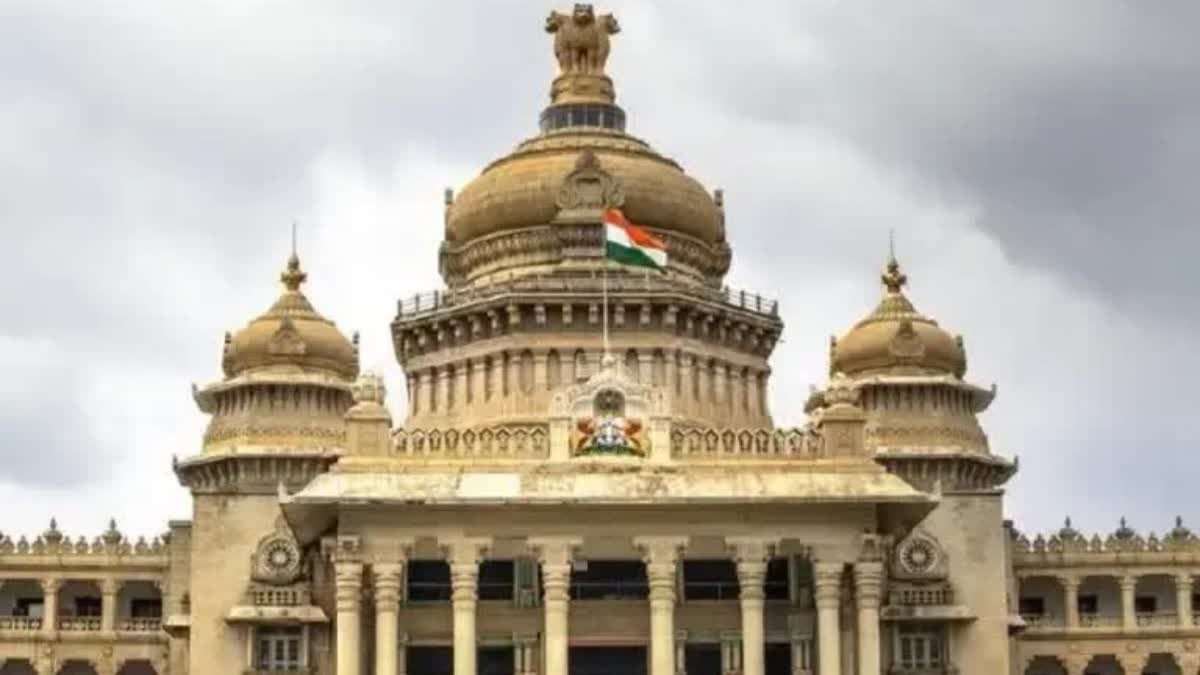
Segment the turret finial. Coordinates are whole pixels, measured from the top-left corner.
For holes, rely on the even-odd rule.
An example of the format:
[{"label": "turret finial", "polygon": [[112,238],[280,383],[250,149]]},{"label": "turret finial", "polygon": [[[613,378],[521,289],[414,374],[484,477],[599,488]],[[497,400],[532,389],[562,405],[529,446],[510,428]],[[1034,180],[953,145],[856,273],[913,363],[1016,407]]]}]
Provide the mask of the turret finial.
[{"label": "turret finial", "polygon": [[894,255],[890,256],[881,279],[888,292],[892,294],[898,294],[907,283],[907,277],[903,272]]},{"label": "turret finial", "polygon": [[298,291],[300,287],[307,279],[307,275],[301,268],[300,262],[297,252],[297,225],[294,220],[292,224],[291,245],[291,253],[288,259],[285,271],[281,275],[281,280],[287,290],[293,292]]}]

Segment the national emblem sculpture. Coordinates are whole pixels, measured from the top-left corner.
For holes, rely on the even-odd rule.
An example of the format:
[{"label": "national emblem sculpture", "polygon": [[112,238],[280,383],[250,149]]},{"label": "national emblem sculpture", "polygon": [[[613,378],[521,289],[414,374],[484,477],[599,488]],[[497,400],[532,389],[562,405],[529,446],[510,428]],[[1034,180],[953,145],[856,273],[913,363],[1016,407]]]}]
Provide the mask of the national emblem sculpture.
[{"label": "national emblem sculpture", "polygon": [[580,73],[603,74],[610,48],[609,36],[619,32],[620,26],[612,14],[596,15],[591,4],[575,4],[571,15],[554,11],[546,18],[546,32],[555,34],[554,51],[563,74],[575,74]]}]

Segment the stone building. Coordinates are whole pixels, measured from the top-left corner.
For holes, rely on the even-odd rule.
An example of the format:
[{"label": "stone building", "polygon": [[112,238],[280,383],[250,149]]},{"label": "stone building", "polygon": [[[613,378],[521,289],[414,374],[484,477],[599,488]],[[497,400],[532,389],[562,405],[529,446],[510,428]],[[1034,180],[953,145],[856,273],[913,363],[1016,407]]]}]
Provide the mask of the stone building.
[{"label": "stone building", "polygon": [[[629,133],[604,64],[617,20],[580,5],[546,20],[560,68],[538,131],[445,201],[445,239],[438,254],[445,289],[401,299],[390,329],[407,392],[405,422],[393,426],[380,377],[359,372],[357,344],[314,308],[302,291],[306,276],[294,253],[281,276],[283,292],[267,311],[224,340],[221,380],[194,390],[196,405],[211,419],[198,453],[175,464],[175,473],[193,497],[193,515],[154,541],[130,541],[113,526],[93,540],[68,538],[55,525],[33,540],[0,536],[0,675],[307,673],[330,675],[587,675],[610,672],[661,675],[968,675],[1198,672],[1192,576],[1200,567],[1200,541],[1181,525],[1162,537],[1143,538],[1124,526],[1103,542],[1070,529],[1031,541],[1003,522],[1003,486],[1017,466],[993,451],[976,418],[995,394],[968,381],[964,342],[913,307],[899,262],[886,260],[879,304],[829,346],[829,379],[805,403],[810,422],[802,428],[776,428],[768,409],[769,359],[784,329],[775,302],[725,287],[731,256],[721,190],[707,191],[673,161]],[[615,208],[665,240],[670,264],[662,275],[606,265],[601,214]]]}]

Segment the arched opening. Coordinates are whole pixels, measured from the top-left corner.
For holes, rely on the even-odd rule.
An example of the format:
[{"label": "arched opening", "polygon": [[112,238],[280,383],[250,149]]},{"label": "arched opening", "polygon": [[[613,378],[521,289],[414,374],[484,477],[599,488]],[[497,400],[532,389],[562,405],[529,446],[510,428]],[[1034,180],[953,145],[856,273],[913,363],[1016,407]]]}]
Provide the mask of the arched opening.
[{"label": "arched opening", "polygon": [[559,353],[556,349],[552,349],[548,352],[547,359],[547,388],[551,390],[558,388],[562,383],[562,365]]},{"label": "arched opening", "polygon": [[131,660],[125,662],[117,673],[117,675],[159,675],[150,661],[146,660]]},{"label": "arched opening", "polygon": [[58,675],[98,675],[96,670],[90,662],[82,660],[67,660],[58,671]]},{"label": "arched opening", "polygon": [[[1153,673],[1156,675],[1183,675],[1182,670],[1172,654],[1168,653],[1153,653],[1149,658],[1144,670],[1147,673]],[[1194,675],[1191,672],[1186,675]]]},{"label": "arched opening", "polygon": [[161,629],[163,610],[162,595],[157,585],[153,582],[141,580],[126,581],[122,586],[117,596],[116,629],[123,632],[156,633]]},{"label": "arched opening", "polygon": [[1178,618],[1173,577],[1163,574],[1141,576],[1136,580],[1134,599],[1134,610],[1138,625],[1144,627],[1165,627],[1178,625]]},{"label": "arched opening", "polygon": [[1066,624],[1066,609],[1064,605],[1064,591],[1062,585],[1056,578],[1048,576],[1031,576],[1019,580],[1019,612],[1028,627],[1032,629],[1043,627],[1060,627]]},{"label": "arched opening", "polygon": [[102,600],[101,590],[96,582],[88,580],[70,580],[64,582],[58,592],[58,607],[59,629],[65,631],[75,631],[92,632],[101,630]]},{"label": "arched opening", "polygon": [[1036,656],[1025,671],[1025,675],[1071,675],[1057,658],[1050,656]]},{"label": "arched opening", "polygon": [[0,664],[0,675],[37,675],[36,671],[28,660],[20,659],[9,659]]},{"label": "arched opening", "polygon": [[625,360],[625,372],[627,377],[634,382],[641,382],[641,376],[639,368],[639,360],[637,351],[633,348],[626,351]]},{"label": "arched opening", "polygon": [[1112,655],[1098,655],[1091,660],[1084,671],[1089,675],[1141,675],[1141,673],[1126,673],[1118,660]]},{"label": "arched opening", "polygon": [[0,615],[6,630],[26,632],[41,630],[44,610],[44,593],[40,584],[36,581],[28,579],[12,579],[4,582],[0,587]]},{"label": "arched opening", "polygon": [[1078,591],[1078,604],[1080,624],[1085,627],[1115,627],[1120,625],[1122,618],[1121,593],[1117,579],[1109,576],[1085,577],[1081,582]]}]

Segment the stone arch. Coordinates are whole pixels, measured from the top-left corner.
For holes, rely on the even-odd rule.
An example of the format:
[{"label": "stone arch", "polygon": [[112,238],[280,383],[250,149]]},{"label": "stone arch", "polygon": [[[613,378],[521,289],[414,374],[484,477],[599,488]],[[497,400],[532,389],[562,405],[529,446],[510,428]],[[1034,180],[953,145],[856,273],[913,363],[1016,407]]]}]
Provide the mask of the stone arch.
[{"label": "stone arch", "polygon": [[92,662],[81,659],[71,659],[63,662],[57,672],[57,675],[98,675],[97,669]]},{"label": "stone arch", "polygon": [[30,661],[25,659],[10,658],[5,660],[0,660],[0,675],[37,675],[37,672]]},{"label": "stone arch", "polygon": [[1178,660],[1171,653],[1153,653],[1149,657],[1145,665],[1144,670],[1158,675],[1195,675],[1194,669],[1190,672],[1185,673]]},{"label": "stone arch", "polygon": [[1135,670],[1132,674],[1128,673],[1116,656],[1109,654],[1103,655],[1096,655],[1087,663],[1086,672],[1090,675],[1094,673],[1094,675],[1141,675],[1141,670]]},{"label": "stone arch", "polygon": [[662,387],[666,386],[666,357],[662,349],[654,349],[653,354],[651,373],[651,383],[656,386]]},{"label": "stone arch", "polygon": [[1034,657],[1030,660],[1024,672],[1027,675],[1073,675],[1057,657],[1044,655]]},{"label": "stone arch", "polygon": [[115,675],[160,675],[155,666],[150,660],[142,659],[134,659],[125,661]]},{"label": "stone arch", "polygon": [[547,388],[551,390],[555,389],[562,384],[562,367],[561,358],[557,349],[551,349],[547,355]]}]

